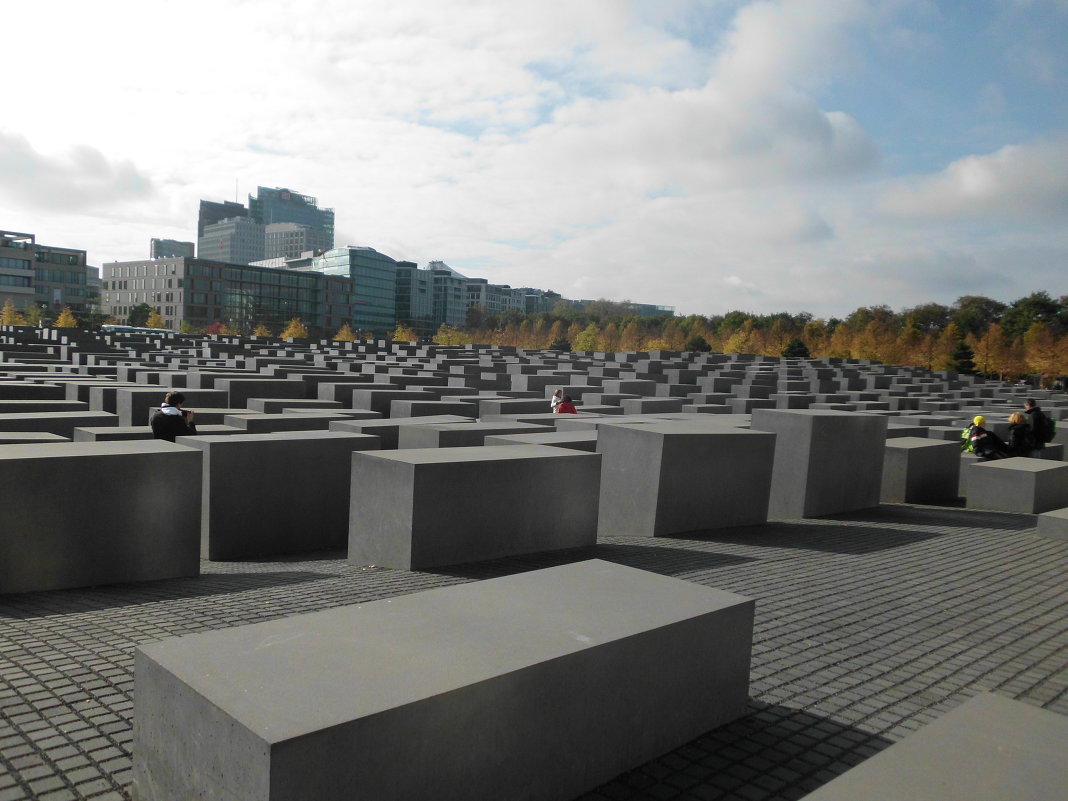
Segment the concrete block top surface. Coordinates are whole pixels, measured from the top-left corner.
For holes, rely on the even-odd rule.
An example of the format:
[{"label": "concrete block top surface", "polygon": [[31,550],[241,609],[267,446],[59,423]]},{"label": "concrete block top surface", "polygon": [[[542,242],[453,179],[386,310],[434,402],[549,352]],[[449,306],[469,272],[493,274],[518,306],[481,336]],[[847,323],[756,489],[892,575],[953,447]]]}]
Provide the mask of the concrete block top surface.
[{"label": "concrete block top surface", "polygon": [[378,438],[373,435],[344,431],[309,430],[307,431],[292,431],[274,432],[267,434],[245,434],[198,436],[186,436],[182,438],[182,442],[191,445],[197,445],[202,442],[207,444],[218,443],[233,445],[248,442],[256,443],[286,441],[319,440],[331,440],[342,439],[360,441]]},{"label": "concrete block top surface", "polygon": [[738,427],[730,423],[716,424],[714,420],[693,422],[681,421],[631,421],[614,425],[609,423],[601,427],[612,428],[623,428],[635,432],[637,436],[654,437],[687,436],[722,436],[726,435],[737,436],[754,436],[761,437],[774,436],[774,432],[755,431]]},{"label": "concrete block top surface", "polygon": [[415,448],[392,451],[374,451],[359,454],[371,458],[378,458],[415,465],[440,464],[453,464],[460,462],[506,461],[520,459],[555,458],[600,458],[594,454],[548,446],[529,444],[520,445],[480,446],[466,446],[447,448]]},{"label": "concrete block top surface", "polygon": [[906,436],[887,439],[885,445],[888,448],[906,449],[921,448],[930,448],[955,449],[959,450],[959,443],[954,441],[939,440],[926,437]]},{"label": "concrete block top surface", "polygon": [[183,636],[140,647],[144,654],[264,740],[280,742],[439,695],[561,657],[736,606],[754,603],[742,596],[600,560],[588,561],[212,632]]},{"label": "concrete block top surface", "polygon": [[192,450],[185,446],[162,440],[149,439],[100,442],[66,442],[26,444],[10,444],[0,448],[0,460],[20,460],[42,458],[65,458],[89,456],[120,456],[134,454],[148,454]]},{"label": "concrete block top surface", "polygon": [[1027,457],[1012,457],[1005,459],[1001,459],[984,462],[975,462],[970,468],[975,469],[986,469],[1007,470],[1019,472],[1030,472],[1034,473],[1063,470],[1068,472],[1068,463]]},{"label": "concrete block top surface", "polygon": [[1024,801],[1063,801],[1068,787],[1068,761],[1064,757],[1065,743],[1068,739],[1068,717],[989,693],[979,695],[805,797],[804,801]]}]

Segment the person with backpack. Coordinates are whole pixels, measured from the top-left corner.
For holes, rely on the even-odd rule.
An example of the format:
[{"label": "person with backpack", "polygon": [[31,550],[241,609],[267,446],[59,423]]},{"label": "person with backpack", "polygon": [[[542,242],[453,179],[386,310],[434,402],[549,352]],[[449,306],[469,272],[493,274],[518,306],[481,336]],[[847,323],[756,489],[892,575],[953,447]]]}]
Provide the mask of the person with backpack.
[{"label": "person with backpack", "polygon": [[1047,443],[1052,442],[1055,435],[1055,425],[1052,419],[1043,411],[1039,408],[1034,398],[1027,398],[1024,404],[1024,412],[1028,418],[1028,424],[1032,432],[1035,443],[1032,456],[1041,458],[1041,452]]}]

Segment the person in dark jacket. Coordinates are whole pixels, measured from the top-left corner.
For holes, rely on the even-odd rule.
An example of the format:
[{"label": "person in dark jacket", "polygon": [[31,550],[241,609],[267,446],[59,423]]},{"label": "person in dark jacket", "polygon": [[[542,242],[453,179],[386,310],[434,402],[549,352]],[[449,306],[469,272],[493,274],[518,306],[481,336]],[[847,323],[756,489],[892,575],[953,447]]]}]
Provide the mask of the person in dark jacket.
[{"label": "person in dark jacket", "polygon": [[1024,412],[1027,416],[1027,422],[1032,434],[1032,438],[1034,442],[1033,449],[1035,457],[1041,457],[1040,451],[1046,447],[1040,432],[1045,431],[1048,426],[1048,420],[1045,413],[1039,408],[1036,402],[1033,398],[1027,398],[1024,404]]},{"label": "person in dark jacket", "polygon": [[568,395],[564,395],[561,402],[556,406],[555,413],[562,414],[577,414],[577,410],[573,403],[572,399]]},{"label": "person in dark jacket", "polygon": [[1004,442],[994,432],[986,430],[983,426],[986,421],[985,417],[978,415],[973,419],[973,423],[966,432],[968,441],[967,450],[978,456],[981,460],[986,461],[1003,458],[1007,455],[1007,448]]},{"label": "person in dark jacket", "polygon": [[1035,438],[1026,416],[1018,411],[1010,415],[1007,442],[1007,448],[1009,456],[1029,457],[1035,452]]},{"label": "person in dark jacket", "polygon": [[174,442],[177,436],[197,434],[194,422],[194,411],[182,409],[186,397],[181,392],[173,391],[167,393],[161,406],[153,415],[150,422],[154,438]]}]

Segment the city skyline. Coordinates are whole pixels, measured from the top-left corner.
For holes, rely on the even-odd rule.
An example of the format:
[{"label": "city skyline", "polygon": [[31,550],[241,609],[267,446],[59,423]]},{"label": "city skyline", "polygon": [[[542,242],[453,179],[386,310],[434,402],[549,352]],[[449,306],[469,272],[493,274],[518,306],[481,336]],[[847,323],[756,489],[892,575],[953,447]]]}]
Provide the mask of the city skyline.
[{"label": "city skyline", "polygon": [[[20,78],[20,95],[42,112],[0,117],[0,227],[89,252],[90,264],[145,258],[151,237],[195,241],[197,202],[242,199],[257,186],[296,186],[337,211],[336,245],[364,245],[422,265],[437,259],[494,283],[551,288],[565,296],[643,300],[675,306],[679,313],[807,311],[837,317],[861,305],[909,306],[979,293],[1007,302],[1039,289],[1068,295],[1068,92],[1068,60],[1059,45],[1068,31],[1068,3],[1058,0],[952,2],[833,0],[781,2],[690,2],[509,5],[476,2],[400,3],[387,9],[368,3],[224,3],[187,6],[176,9],[115,2],[105,26],[82,4],[64,4],[64,26],[54,26],[54,8],[26,7],[19,27],[46,32],[57,59],[36,60],[34,37],[13,36],[8,57],[36,64]],[[85,31],[91,31],[94,58],[78,58]]]}]

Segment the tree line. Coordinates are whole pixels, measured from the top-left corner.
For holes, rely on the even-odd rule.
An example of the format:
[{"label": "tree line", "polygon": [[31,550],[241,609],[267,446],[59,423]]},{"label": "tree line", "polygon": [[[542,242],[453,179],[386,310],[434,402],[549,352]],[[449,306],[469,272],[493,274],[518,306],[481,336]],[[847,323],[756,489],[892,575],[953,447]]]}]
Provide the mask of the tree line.
[{"label": "tree line", "polygon": [[723,315],[637,316],[628,302],[595,301],[579,309],[563,300],[551,311],[527,315],[513,311],[494,316],[472,307],[465,328],[441,327],[433,340],[441,344],[479,343],[527,348],[557,348],[581,351],[709,350],[726,353],[851,358],[922,367],[931,370],[955,369],[1006,378],[1036,375],[1047,385],[1068,373],[1068,295],[1054,299],[1041,290],[1007,304],[984,296],[964,295],[950,305],[928,303],[896,311],[885,305],[858,308],[844,318],[817,318],[808,312],[765,314],[731,311]]}]

